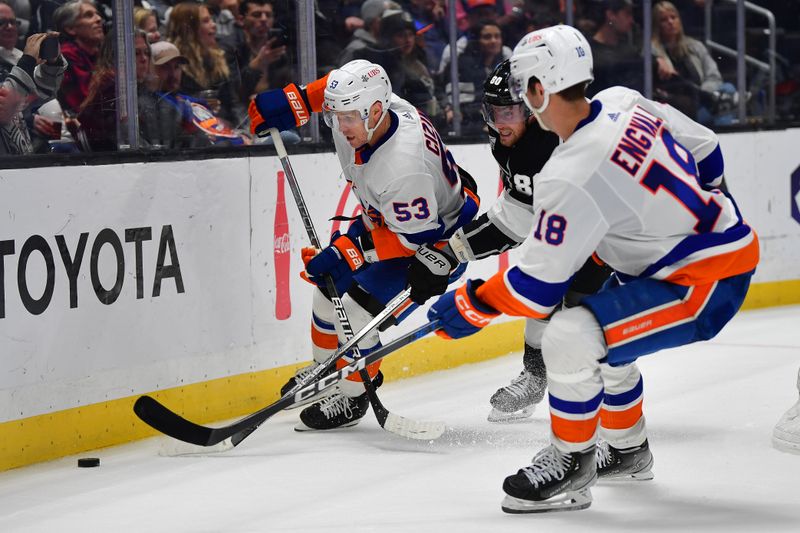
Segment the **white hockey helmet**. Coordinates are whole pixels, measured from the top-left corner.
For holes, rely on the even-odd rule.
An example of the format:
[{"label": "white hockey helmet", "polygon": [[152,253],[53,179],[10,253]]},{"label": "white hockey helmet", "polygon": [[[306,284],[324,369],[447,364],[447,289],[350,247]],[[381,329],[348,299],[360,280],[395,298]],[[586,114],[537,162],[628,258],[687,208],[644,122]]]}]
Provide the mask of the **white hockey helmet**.
[{"label": "white hockey helmet", "polygon": [[[581,83],[590,83],[593,79],[593,64],[591,48],[588,42],[581,32],[575,28],[567,25],[557,25],[529,33],[516,45],[511,58],[511,92],[513,97],[524,101],[537,116],[544,111],[549,103],[549,95]],[[531,77],[536,77],[544,87],[545,100],[542,106],[536,108],[527,100],[527,87]]]},{"label": "white hockey helmet", "polygon": [[[388,111],[392,93],[391,83],[385,70],[380,65],[364,60],[353,60],[334,70],[328,75],[327,84],[324,92],[323,115],[326,123],[329,127],[333,127],[335,120],[335,113],[351,111],[357,111],[364,122],[368,134],[367,141],[371,139],[374,130]],[[374,102],[382,102],[383,112],[375,128],[370,129],[368,123],[369,111]]]}]

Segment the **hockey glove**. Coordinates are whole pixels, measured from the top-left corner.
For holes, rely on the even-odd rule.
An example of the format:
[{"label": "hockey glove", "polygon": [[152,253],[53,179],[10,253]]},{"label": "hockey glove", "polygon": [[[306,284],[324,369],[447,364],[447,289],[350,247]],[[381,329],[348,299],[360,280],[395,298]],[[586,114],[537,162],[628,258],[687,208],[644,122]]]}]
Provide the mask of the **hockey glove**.
[{"label": "hockey glove", "polygon": [[303,249],[303,258],[306,265],[306,270],[309,280],[321,287],[325,285],[325,275],[330,275],[338,290],[342,286],[349,287],[351,281],[354,274],[367,265],[357,241],[352,239],[346,235],[340,235],[337,231],[332,237],[332,243],[319,253],[312,257],[308,249]]},{"label": "hockey glove", "polygon": [[303,125],[309,121],[310,112],[304,100],[300,89],[294,84],[289,84],[283,89],[268,90],[257,95],[249,104],[248,112],[250,119],[250,129],[251,133],[261,136],[267,135],[269,128],[276,128],[280,131],[288,130]]},{"label": "hockey glove", "polygon": [[435,334],[447,339],[455,339],[465,337],[473,334],[489,324],[491,320],[501,313],[479,300],[475,292],[484,282],[483,280],[469,280],[466,284],[453,291],[445,293],[430,309],[427,316],[430,321],[438,321],[441,327]]},{"label": "hockey glove", "polygon": [[420,305],[424,304],[429,298],[442,294],[446,291],[451,273],[460,264],[453,256],[449,246],[440,249],[426,244],[418,248],[409,266],[408,275],[408,281],[411,288],[411,300]]}]

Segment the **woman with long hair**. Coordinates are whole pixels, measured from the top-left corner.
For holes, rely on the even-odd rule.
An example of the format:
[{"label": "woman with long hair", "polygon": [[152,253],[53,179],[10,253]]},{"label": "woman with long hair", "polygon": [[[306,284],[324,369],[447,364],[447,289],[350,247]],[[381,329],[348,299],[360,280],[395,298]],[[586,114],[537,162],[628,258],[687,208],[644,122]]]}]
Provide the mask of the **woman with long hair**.
[{"label": "woman with long hair", "polygon": [[[484,82],[495,66],[504,60],[503,45],[503,34],[500,26],[497,22],[488,20],[480,22],[473,27],[470,39],[462,54],[458,58],[459,80],[459,101],[462,114],[462,133],[467,134],[476,134],[484,131],[484,122],[480,111],[482,102]],[[452,88],[449,81],[446,86],[447,98],[451,98]]]},{"label": "woman with long hair", "polygon": [[235,126],[244,116],[243,110],[235,95],[238,94],[236,85],[230,74],[223,50],[219,46],[216,37],[216,26],[206,5],[191,2],[181,2],[174,6],[169,16],[167,27],[167,40],[174,44],[187,61],[183,68],[182,82],[180,92],[206,100],[210,109],[219,116],[229,121]]},{"label": "woman with long hair", "polygon": [[[117,149],[116,108],[116,76],[115,57],[116,35],[113,31],[107,34],[100,49],[97,62],[89,84],[88,95],[79,108],[78,121],[92,151],[112,151]],[[134,40],[137,87],[143,89],[150,72],[150,48],[144,30],[135,30]]]},{"label": "woman with long hair", "polygon": [[657,63],[657,73],[655,87],[655,97],[672,105],[702,123],[707,124],[714,122],[713,109],[720,110],[720,104],[726,101],[732,101],[736,91],[732,84],[724,82],[716,63],[703,43],[685,35],[680,14],[673,2],[663,0],[653,5],[653,27],[652,50]]}]

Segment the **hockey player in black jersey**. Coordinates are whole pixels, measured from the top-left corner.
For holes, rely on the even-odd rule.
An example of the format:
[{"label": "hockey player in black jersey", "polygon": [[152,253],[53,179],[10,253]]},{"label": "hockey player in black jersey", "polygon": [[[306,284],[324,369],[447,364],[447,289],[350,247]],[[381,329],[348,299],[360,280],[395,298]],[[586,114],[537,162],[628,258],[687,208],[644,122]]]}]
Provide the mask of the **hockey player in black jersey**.
[{"label": "hockey player in black jersey", "polygon": [[[434,259],[446,259],[453,268],[459,264],[499,254],[522,243],[532,231],[534,182],[533,178],[542,168],[559,142],[558,136],[541,128],[523,102],[513,102],[509,88],[510,65],[507,59],[496,66],[485,82],[482,112],[488,128],[492,153],[500,168],[504,189],[498,200],[488,211],[460,229],[450,238],[448,246],[441,250],[424,247],[417,253],[416,262],[412,264],[409,279],[412,289],[412,299],[418,304],[446,290],[448,278],[435,269]],[[544,398],[546,387],[546,373],[541,351],[541,339],[548,320],[526,319],[523,371],[507,385],[498,389],[489,400],[492,408],[487,420],[494,422],[505,422],[530,417],[537,403]],[[584,295],[596,292],[610,274],[609,270],[590,259],[576,275],[563,303],[568,307],[576,305]]]}]

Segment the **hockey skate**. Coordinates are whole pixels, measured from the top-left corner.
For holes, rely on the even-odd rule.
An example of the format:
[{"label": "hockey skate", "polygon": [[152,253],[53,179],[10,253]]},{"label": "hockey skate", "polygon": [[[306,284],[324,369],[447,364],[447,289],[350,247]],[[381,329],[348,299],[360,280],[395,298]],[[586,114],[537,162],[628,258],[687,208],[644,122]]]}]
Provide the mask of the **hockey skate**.
[{"label": "hockey skate", "polygon": [[[772,441],[775,448],[785,452],[800,454],[800,400],[784,414],[774,428],[773,433]],[[799,370],[797,384],[798,392],[800,392],[800,372]]]},{"label": "hockey skate", "polygon": [[531,465],[520,470],[515,474],[506,478],[503,485],[503,490],[507,495],[502,503],[502,511],[513,514],[577,510],[588,508],[591,504],[592,500],[590,488],[597,480],[594,445],[582,452],[565,453],[550,445],[536,454]]},{"label": "hockey skate", "polygon": [[597,477],[603,481],[615,481],[634,480],[641,481],[653,479],[654,475],[652,471],[653,459],[647,439],[643,444],[633,447],[620,449],[612,446],[606,441],[599,441],[596,448]]},{"label": "hockey skate", "polygon": [[497,390],[490,399],[492,409],[488,416],[488,422],[509,422],[528,418],[533,414],[535,407],[544,397],[547,384],[546,377],[535,375],[527,370],[523,370],[518,377],[514,378],[510,384]]},{"label": "hockey skate", "polygon": [[[308,431],[328,430],[354,426],[366,415],[369,407],[369,400],[366,392],[357,397],[348,397],[336,389],[333,393],[303,410],[300,414],[300,421],[295,427],[295,431],[301,432]],[[377,389],[383,383],[383,373],[378,373],[372,382]]]},{"label": "hockey skate", "polygon": [[[299,382],[306,378],[319,364],[313,361],[310,365],[301,368],[296,371],[295,375],[288,380],[282,387],[280,393],[282,397],[287,393]],[[285,409],[289,410],[298,408],[326,397],[332,394],[334,390],[333,386],[317,394],[292,405]],[[325,372],[318,377],[322,378],[331,372]]]}]

